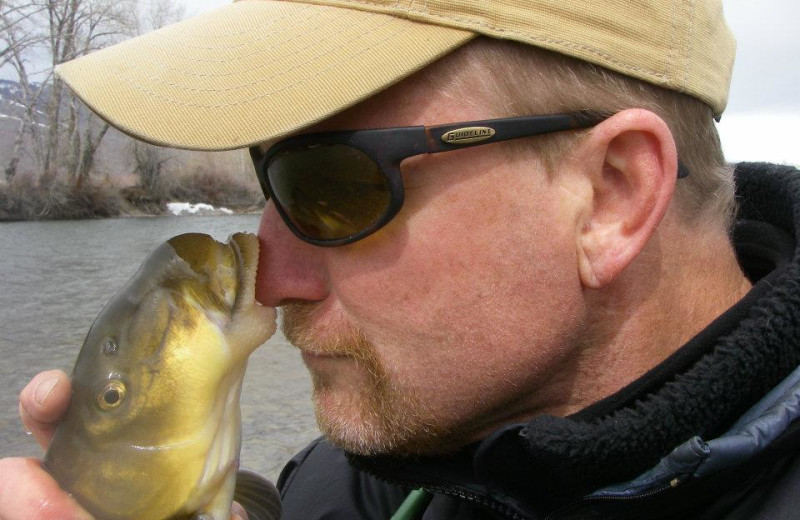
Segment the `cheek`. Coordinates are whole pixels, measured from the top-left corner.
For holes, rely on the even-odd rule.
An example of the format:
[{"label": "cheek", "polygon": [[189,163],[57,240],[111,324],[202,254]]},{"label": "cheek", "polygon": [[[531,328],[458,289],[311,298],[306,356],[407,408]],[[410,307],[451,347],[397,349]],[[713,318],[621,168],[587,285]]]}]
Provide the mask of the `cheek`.
[{"label": "cheek", "polygon": [[472,313],[482,314],[545,306],[546,295],[579,288],[574,233],[557,197],[558,191],[539,173],[522,174],[511,183],[508,172],[500,169],[492,170],[486,164],[477,164],[476,169],[486,168],[484,174],[471,176],[455,174],[436,177],[439,183],[425,185],[424,196],[410,196],[402,219],[390,230],[393,235],[388,237],[394,253],[386,259],[385,268],[364,276],[365,286],[378,282],[380,288],[372,295],[377,299],[370,305],[375,305],[388,296],[392,297],[391,305],[399,310],[417,306],[415,317],[423,322],[439,321],[438,327],[446,327],[441,321],[444,313],[466,318]]},{"label": "cheek", "polygon": [[[359,257],[360,268],[338,271],[337,297],[349,319],[355,322],[379,348],[378,356],[390,371],[420,392],[438,392],[440,388],[431,381],[456,389],[463,399],[487,398],[487,393],[512,391],[497,384],[497,379],[520,382],[515,370],[531,378],[560,359],[580,304],[580,286],[577,277],[573,234],[563,224],[555,198],[547,196],[540,181],[532,180],[521,186],[501,188],[497,178],[490,175],[478,182],[453,183],[437,193],[434,203],[416,204],[414,199],[404,210],[403,219],[391,225],[382,235],[364,243]],[[366,260],[375,260],[364,269]]]}]

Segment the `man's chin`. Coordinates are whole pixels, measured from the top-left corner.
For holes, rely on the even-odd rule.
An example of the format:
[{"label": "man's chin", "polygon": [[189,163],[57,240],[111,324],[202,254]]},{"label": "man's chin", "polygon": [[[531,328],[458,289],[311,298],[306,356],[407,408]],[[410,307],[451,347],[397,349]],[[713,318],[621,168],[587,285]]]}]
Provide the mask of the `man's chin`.
[{"label": "man's chin", "polygon": [[351,395],[346,398],[334,395],[331,389],[317,388],[314,393],[315,414],[320,431],[336,446],[350,453],[365,456],[385,455],[402,456],[423,456],[453,451],[465,443],[463,436],[455,436],[413,399],[396,395],[387,395],[381,391]]},{"label": "man's chin", "polygon": [[381,454],[404,455],[424,455],[453,450],[459,443],[422,398],[395,380],[378,358],[378,350],[360,330],[352,326],[337,334],[316,334],[313,327],[316,304],[294,304],[284,307],[283,331],[287,339],[300,349],[311,374],[314,388],[313,397],[317,423],[322,433],[335,445],[350,453],[369,456]]}]

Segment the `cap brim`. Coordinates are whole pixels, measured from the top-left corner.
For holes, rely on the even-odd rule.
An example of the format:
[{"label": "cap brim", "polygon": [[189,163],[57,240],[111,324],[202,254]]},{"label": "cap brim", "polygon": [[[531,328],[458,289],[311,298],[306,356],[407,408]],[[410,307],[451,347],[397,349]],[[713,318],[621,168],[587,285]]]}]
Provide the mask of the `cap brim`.
[{"label": "cap brim", "polygon": [[241,148],[289,134],[349,107],[409,75],[474,37],[472,32],[415,22],[395,17],[351,9],[264,0],[239,2],[68,62],[56,68],[57,75],[98,115],[125,133],[154,144],[194,150],[220,150]]}]

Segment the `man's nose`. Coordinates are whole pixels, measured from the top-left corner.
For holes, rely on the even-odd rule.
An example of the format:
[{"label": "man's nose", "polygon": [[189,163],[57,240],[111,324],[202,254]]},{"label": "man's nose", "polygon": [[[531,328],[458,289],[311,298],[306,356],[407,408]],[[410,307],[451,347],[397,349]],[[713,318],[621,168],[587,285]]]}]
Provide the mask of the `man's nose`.
[{"label": "man's nose", "polygon": [[304,242],[297,238],[289,229],[278,214],[273,204],[268,202],[263,212],[258,232],[260,251],[256,287],[256,299],[266,306],[278,306],[285,303],[322,301],[328,294],[328,284],[324,260],[325,249]]}]

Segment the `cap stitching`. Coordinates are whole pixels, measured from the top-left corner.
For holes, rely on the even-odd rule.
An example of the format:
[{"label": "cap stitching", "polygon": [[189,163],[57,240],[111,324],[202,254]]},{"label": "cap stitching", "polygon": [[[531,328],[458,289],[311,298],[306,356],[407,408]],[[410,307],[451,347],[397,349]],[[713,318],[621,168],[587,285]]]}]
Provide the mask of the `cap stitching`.
[{"label": "cap stitching", "polygon": [[[242,105],[256,100],[274,96],[299,84],[313,79],[339,66],[342,62],[337,62],[329,67],[321,70],[311,76],[309,76],[300,81],[287,85],[281,89],[275,90],[234,103],[210,104],[181,102],[157,93],[151,90],[147,89],[124,76],[120,76],[119,79],[129,84],[133,89],[150,96],[159,99],[176,106],[198,107],[209,108],[222,108]],[[364,49],[358,53],[348,57],[344,62],[350,61],[391,39],[402,32],[402,27],[383,39]],[[183,91],[196,92],[223,92],[231,90],[236,90],[234,88],[218,90],[207,90],[191,88],[182,88]],[[264,82],[263,78],[262,80],[238,87],[237,89],[247,87]],[[171,86],[179,87],[179,85],[168,83],[161,83]],[[284,74],[295,69],[290,69],[281,74]],[[363,33],[357,37],[363,36]]]},{"label": "cap stitching", "polygon": [[[270,25],[296,16],[301,13],[314,7],[319,8],[324,8],[323,11],[331,9],[322,5],[304,4],[299,4],[295,3],[293,6],[299,6],[302,8],[289,12],[283,16],[276,18],[271,18],[267,21]],[[252,33],[254,29],[243,29],[237,32],[226,32],[225,34],[217,36],[202,35],[202,40],[228,38],[242,35]],[[175,26],[175,33],[181,36],[193,35],[195,40],[201,39],[196,37],[196,32],[191,30],[201,23],[191,25],[188,24],[184,26],[179,24]],[[183,45],[183,48],[207,50],[217,48],[214,46],[205,46]],[[259,24],[255,29],[263,27],[268,24]],[[232,46],[228,48],[234,48],[238,46]],[[247,5],[243,3],[239,5]]]},{"label": "cap stitching", "polygon": [[[653,70],[626,64],[595,48],[585,45],[566,40],[543,37],[531,37],[521,32],[497,27],[497,26],[484,21],[480,21],[470,18],[446,16],[425,11],[407,8],[399,8],[402,10],[426,15],[430,17],[457,22],[466,22],[493,30],[499,33],[511,35],[519,37],[524,41],[531,41],[551,43],[555,45],[561,45],[570,48],[583,50],[603,59],[618,66],[623,69],[630,70],[663,80],[669,80],[669,74],[665,75]],[[365,4],[377,7],[386,7],[382,4],[367,0],[359,0],[358,4]],[[467,28],[459,27],[464,30],[471,30]]]},{"label": "cap stitching", "polygon": [[[234,36],[248,35],[266,27],[273,26],[278,22],[281,22],[289,18],[293,18],[312,7],[311,5],[306,5],[300,10],[289,13],[285,16],[278,18],[271,18],[265,22],[247,31],[243,30],[231,35],[220,36],[219,38]],[[246,43],[241,43],[225,47],[226,50],[235,49],[246,45],[254,41],[260,41],[264,39],[284,32],[297,26],[297,24],[279,31],[267,33],[266,36],[259,37],[250,40]],[[219,47],[213,46],[206,47],[195,45],[190,45],[182,43],[180,48],[185,49],[200,50],[204,51],[217,49]],[[312,6],[324,9],[317,9],[317,16],[331,9],[323,6]],[[182,31],[177,34],[183,36],[190,33],[189,31]],[[169,55],[174,56],[178,54],[170,51]],[[304,21],[313,20],[313,18],[305,18]],[[223,62],[228,60],[219,60]]]},{"label": "cap stitching", "polygon": [[673,66],[674,52],[677,42],[677,34],[678,30],[677,28],[676,5],[679,0],[672,0],[671,5],[672,8],[670,17],[671,21],[671,28],[669,52],[666,63],[665,64],[664,75],[667,76],[671,67]]},{"label": "cap stitching", "polygon": [[[246,55],[227,59],[211,60],[204,60],[192,58],[187,58],[171,52],[165,53],[165,56],[175,57],[176,56],[186,61],[198,63],[225,63],[237,60],[242,60],[275,48],[282,45],[295,40],[298,36],[296,35],[271,46],[265,47],[261,47]],[[199,77],[220,78],[233,75],[240,75],[243,71],[239,71],[216,75],[208,74],[196,73],[172,67],[162,67],[162,70],[166,70],[178,72],[193,77]],[[306,46],[298,49],[294,52],[283,56],[284,58],[288,58],[321,42],[331,38],[329,37],[321,39],[318,39]],[[329,21],[336,21],[346,16],[346,13],[340,13],[338,17]],[[271,33],[272,36],[279,33]],[[266,64],[263,66],[268,66],[271,64]]]},{"label": "cap stitching", "polygon": [[[527,37],[525,41],[531,41],[546,42],[569,48],[584,50],[607,61],[616,65],[623,69],[635,71],[649,76],[663,80],[670,80],[669,74],[665,74],[646,68],[639,67],[627,64],[616,59],[611,56],[591,47],[582,44],[578,44],[571,41],[539,37],[531,38]],[[511,31],[503,31],[498,29],[499,32],[505,32],[522,36],[524,34]]]},{"label": "cap stitching", "polygon": [[[225,92],[249,87],[261,83],[267,82],[276,78],[282,76],[314,61],[318,61],[321,57],[319,56],[309,60],[295,65],[295,66],[278,73],[244,84],[233,87],[222,89],[185,88],[184,86],[174,82],[161,81],[160,84],[178,88],[185,91],[198,92]],[[379,29],[395,21],[391,19],[388,19],[379,25],[370,27],[369,31],[360,33],[353,38],[333,48],[340,48]],[[301,52],[318,44],[326,39],[319,39],[305,47],[298,49],[293,53],[282,56],[285,60]],[[282,43],[287,43],[292,41],[296,38],[289,38]],[[223,75],[210,77],[225,77]],[[240,71],[234,74],[241,74]],[[155,79],[151,74],[151,79]],[[393,33],[392,36],[397,33]],[[233,75],[234,73],[228,74]]]},{"label": "cap stitching", "polygon": [[689,69],[691,61],[692,48],[693,34],[695,19],[694,15],[695,11],[695,4],[694,0],[689,0],[690,11],[689,16],[690,20],[687,35],[687,51],[684,72],[684,80],[681,89],[686,91],[689,80]]}]

